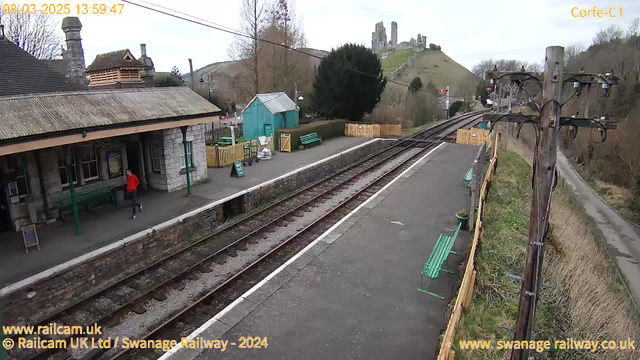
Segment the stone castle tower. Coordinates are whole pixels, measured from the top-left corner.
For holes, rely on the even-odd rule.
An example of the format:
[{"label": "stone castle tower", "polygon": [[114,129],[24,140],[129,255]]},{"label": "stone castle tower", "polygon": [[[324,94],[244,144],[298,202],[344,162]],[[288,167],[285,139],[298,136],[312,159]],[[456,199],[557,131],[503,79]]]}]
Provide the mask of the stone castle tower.
[{"label": "stone castle tower", "polygon": [[62,22],[62,29],[65,34],[67,49],[62,51],[63,58],[67,65],[66,77],[74,82],[84,85],[87,85],[88,83],[85,71],[85,62],[80,33],[82,28],[82,25],[78,17],[65,17]]},{"label": "stone castle tower", "polygon": [[398,43],[397,24],[397,22],[393,21],[391,23],[391,39],[390,43],[391,47],[395,47]]}]

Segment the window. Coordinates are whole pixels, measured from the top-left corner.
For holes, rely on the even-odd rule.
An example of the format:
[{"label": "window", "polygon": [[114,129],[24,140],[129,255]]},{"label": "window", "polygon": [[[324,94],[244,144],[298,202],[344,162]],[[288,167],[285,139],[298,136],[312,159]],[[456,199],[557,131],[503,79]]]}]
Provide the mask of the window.
[{"label": "window", "polygon": [[[187,158],[189,166],[190,167],[194,166],[193,165],[192,146],[192,142],[188,142],[186,143],[187,153]],[[180,144],[180,151],[181,169],[185,169],[185,162],[184,147],[184,143]]]},{"label": "window", "polygon": [[9,166],[13,171],[9,174],[12,174],[12,180],[10,175],[7,186],[8,187],[9,196],[16,198],[12,199],[12,203],[20,201],[24,201],[25,196],[30,193],[29,183],[27,178],[26,167],[24,163],[24,159],[16,156],[9,157]]},{"label": "window", "polygon": [[[161,164],[163,157],[162,148],[159,146],[155,145],[151,145],[150,148],[151,165],[153,173],[154,172],[161,172]],[[184,158],[182,157],[183,165],[184,163]],[[184,150],[181,152],[184,153]]]},{"label": "window", "polygon": [[91,180],[98,179],[99,177],[98,163],[95,148],[90,145],[86,146],[78,147],[78,153],[80,156],[80,160],[82,172],[85,181],[89,181]]},{"label": "window", "polygon": [[[68,174],[66,166],[65,167],[64,153],[62,149],[59,149],[58,154],[58,162],[59,174],[62,187],[69,186]],[[73,169],[72,173],[73,179],[73,183],[77,185],[77,172],[76,167],[75,154],[72,152],[71,164]]]}]

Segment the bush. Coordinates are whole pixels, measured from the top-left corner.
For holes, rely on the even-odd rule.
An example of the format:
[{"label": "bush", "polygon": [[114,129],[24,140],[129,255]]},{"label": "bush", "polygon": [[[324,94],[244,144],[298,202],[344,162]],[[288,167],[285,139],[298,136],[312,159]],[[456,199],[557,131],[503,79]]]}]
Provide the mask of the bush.
[{"label": "bush", "polygon": [[280,129],[276,130],[276,138],[275,143],[276,149],[280,148],[279,140],[282,133],[291,134],[291,150],[294,151],[298,149],[300,144],[300,136],[316,132],[323,140],[344,135],[346,120],[328,120],[326,121],[319,121],[308,124],[306,124],[294,129]]},{"label": "bush", "polygon": [[437,45],[433,43],[430,43],[429,46],[430,49],[433,50],[441,50],[441,46]]}]

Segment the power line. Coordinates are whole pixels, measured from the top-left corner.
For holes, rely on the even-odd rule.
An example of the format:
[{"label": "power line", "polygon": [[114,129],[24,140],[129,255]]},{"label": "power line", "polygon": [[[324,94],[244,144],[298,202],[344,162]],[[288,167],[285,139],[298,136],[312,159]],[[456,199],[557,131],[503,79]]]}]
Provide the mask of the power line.
[{"label": "power line", "polygon": [[[348,67],[343,64],[337,63],[316,55],[309,53],[281,44],[265,39],[260,38],[245,34],[237,30],[203,19],[166,7],[142,0],[142,2],[176,13],[193,18],[191,19],[164,11],[155,8],[140,4],[127,0],[119,0],[125,3],[140,7],[155,12],[206,27],[231,34],[237,36],[266,43],[299,53],[342,67],[351,71],[377,79],[379,76]],[[409,88],[409,85],[393,80],[387,79],[388,82]],[[438,92],[432,91],[425,89],[418,89],[421,91],[437,95],[441,94]],[[192,20],[194,19],[198,19],[200,21]]]}]

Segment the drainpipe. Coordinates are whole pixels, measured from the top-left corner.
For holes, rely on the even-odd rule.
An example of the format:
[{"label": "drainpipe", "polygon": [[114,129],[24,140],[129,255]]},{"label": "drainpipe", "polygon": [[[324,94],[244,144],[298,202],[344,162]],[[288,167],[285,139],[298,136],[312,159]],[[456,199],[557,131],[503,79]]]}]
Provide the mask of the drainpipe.
[{"label": "drainpipe", "polygon": [[187,153],[187,137],[186,137],[188,126],[182,126],[181,129],[183,137],[183,142],[185,158],[185,168],[186,172],[187,188],[187,196],[191,196],[192,195],[190,179],[190,171],[188,158]]},{"label": "drainpipe", "polygon": [[69,183],[69,187],[70,195],[74,217],[75,225],[75,231],[76,235],[80,235],[82,232],[80,227],[78,211],[74,188],[73,179],[73,168],[71,162],[71,158],[72,158],[71,154],[72,150],[70,146],[65,146],[64,150],[65,162],[67,169],[67,174]]},{"label": "drainpipe", "polygon": [[39,181],[41,192],[41,196],[43,200],[43,205],[45,216],[47,220],[51,219],[51,216],[48,204],[47,194],[45,184],[44,177],[42,169],[41,160],[41,151],[37,149],[36,154],[36,161],[37,169],[39,177]]}]

